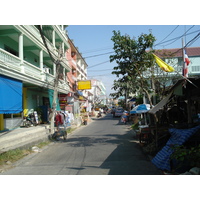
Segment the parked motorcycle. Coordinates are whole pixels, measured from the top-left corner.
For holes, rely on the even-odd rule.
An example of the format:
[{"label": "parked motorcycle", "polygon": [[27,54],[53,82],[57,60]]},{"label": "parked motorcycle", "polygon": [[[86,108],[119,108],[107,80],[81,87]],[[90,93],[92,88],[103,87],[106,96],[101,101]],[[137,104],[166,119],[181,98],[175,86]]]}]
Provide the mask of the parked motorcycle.
[{"label": "parked motorcycle", "polygon": [[125,125],[127,123],[128,119],[128,113],[129,112],[125,111],[122,116],[121,119],[121,123],[122,121]]},{"label": "parked motorcycle", "polygon": [[101,112],[98,112],[97,117],[98,118],[102,117],[102,116]]},{"label": "parked motorcycle", "polygon": [[127,122],[127,116],[125,115],[121,117],[121,123],[122,121],[125,125]]},{"label": "parked motorcycle", "polygon": [[36,126],[38,125],[36,120],[35,119],[35,118],[33,113],[29,114],[28,116],[24,117],[23,122],[23,126],[29,128],[27,127]]}]

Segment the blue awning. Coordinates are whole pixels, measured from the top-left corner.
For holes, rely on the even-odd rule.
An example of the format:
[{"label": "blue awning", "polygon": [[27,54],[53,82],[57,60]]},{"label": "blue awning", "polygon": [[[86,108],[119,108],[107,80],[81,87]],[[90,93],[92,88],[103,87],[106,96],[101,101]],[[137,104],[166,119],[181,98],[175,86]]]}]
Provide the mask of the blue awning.
[{"label": "blue awning", "polygon": [[22,81],[17,80],[1,75],[0,76],[0,114],[5,114],[20,113],[22,110]]},{"label": "blue awning", "polygon": [[83,92],[79,90],[77,90],[77,92],[79,96],[83,96]]}]

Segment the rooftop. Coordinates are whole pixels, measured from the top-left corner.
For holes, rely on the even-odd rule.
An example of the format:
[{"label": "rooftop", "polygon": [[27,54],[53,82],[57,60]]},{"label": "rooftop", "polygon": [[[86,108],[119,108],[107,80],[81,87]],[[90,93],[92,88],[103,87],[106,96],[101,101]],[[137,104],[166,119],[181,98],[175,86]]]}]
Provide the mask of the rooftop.
[{"label": "rooftop", "polygon": [[[182,57],[182,48],[176,48],[172,49],[164,49],[156,50],[155,53],[157,56],[162,57]],[[195,56],[200,56],[200,47],[189,47],[185,49],[188,56],[188,57]]]}]

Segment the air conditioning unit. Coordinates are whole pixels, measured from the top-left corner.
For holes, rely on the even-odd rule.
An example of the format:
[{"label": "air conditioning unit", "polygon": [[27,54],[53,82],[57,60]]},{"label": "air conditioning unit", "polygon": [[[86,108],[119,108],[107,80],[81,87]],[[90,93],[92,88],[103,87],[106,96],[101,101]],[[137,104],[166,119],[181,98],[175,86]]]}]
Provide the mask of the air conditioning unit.
[{"label": "air conditioning unit", "polygon": [[44,68],[44,72],[46,73],[50,73],[50,68]]}]

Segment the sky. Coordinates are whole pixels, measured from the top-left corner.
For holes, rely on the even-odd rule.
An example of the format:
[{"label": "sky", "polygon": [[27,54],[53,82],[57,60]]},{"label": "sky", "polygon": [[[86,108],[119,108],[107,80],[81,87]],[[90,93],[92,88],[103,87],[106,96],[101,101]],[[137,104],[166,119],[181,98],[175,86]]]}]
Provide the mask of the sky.
[{"label": "sky", "polygon": [[[196,0],[190,0],[188,4],[182,3],[181,5],[180,1],[168,0],[167,3],[161,5],[159,0],[147,0],[139,1],[125,0],[121,1],[107,0],[96,1],[90,0],[79,0],[67,2],[63,0],[58,0],[54,3],[48,4],[48,8],[46,1],[35,0],[30,9],[28,4],[23,6],[23,12],[18,12],[21,8],[19,3],[23,4],[22,0],[12,2],[12,7],[10,7],[10,1],[2,1],[2,7],[8,7],[13,17],[2,19],[0,23],[3,24],[21,24],[25,25],[36,24],[43,24],[56,25],[60,24],[69,25],[67,29],[70,38],[74,40],[75,46],[77,46],[88,64],[88,79],[94,78],[102,81],[107,89],[107,94],[115,91],[110,90],[113,82],[116,77],[110,73],[115,65],[114,63],[109,63],[109,56],[111,55],[106,53],[114,51],[112,49],[113,44],[111,38],[113,34],[113,30],[120,30],[122,34],[129,34],[129,35],[137,38],[140,34],[152,32],[157,39],[157,43],[163,40],[166,41],[180,36],[184,34],[184,32],[191,28],[189,33],[200,30],[199,21],[199,6],[196,6]],[[182,44],[180,39],[173,43],[169,42],[164,43],[156,48],[181,48]],[[186,42],[197,35],[198,31],[186,37]],[[1,12],[2,16],[7,16],[7,10],[4,8]],[[199,39],[192,46],[198,46]],[[95,56],[93,55],[105,54],[100,56]],[[177,28],[175,27],[179,24],[181,25]],[[195,24],[195,27],[191,27]]]},{"label": "sky", "polygon": [[[156,40],[154,48],[157,49],[182,48],[182,37],[184,40],[185,44],[195,37],[200,31],[200,25],[69,25],[67,28],[68,34],[82,55],[88,65],[88,80],[92,79],[96,79],[102,81],[106,88],[107,96],[115,90],[112,90],[113,82],[117,77],[111,74],[113,67],[116,66],[116,63],[109,63],[109,57],[113,51],[113,41],[110,39],[113,35],[113,30],[120,31],[122,35],[127,34],[137,39],[141,34],[149,34],[150,32],[155,36]],[[190,47],[200,46],[200,38],[193,43]]]}]

